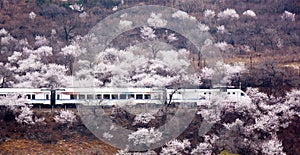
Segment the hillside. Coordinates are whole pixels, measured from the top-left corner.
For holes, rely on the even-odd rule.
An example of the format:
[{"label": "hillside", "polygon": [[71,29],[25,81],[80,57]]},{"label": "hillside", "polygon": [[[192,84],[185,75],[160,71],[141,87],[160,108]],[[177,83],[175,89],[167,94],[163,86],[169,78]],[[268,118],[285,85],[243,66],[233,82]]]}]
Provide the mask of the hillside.
[{"label": "hillside", "polygon": [[[267,93],[272,93],[272,88],[265,88],[266,87],[280,87],[280,89],[286,89],[299,86],[299,78],[293,76],[299,74],[299,65],[300,57],[299,53],[300,41],[299,42],[300,26],[299,18],[300,3],[295,0],[286,1],[282,0],[270,1],[272,0],[258,1],[203,1],[199,2],[195,0],[183,1],[170,0],[162,1],[124,1],[123,5],[120,0],[106,1],[102,0],[72,2],[39,0],[25,1],[5,1],[1,1],[0,20],[0,28],[5,30],[16,40],[28,42],[27,46],[34,49],[38,48],[37,37],[43,37],[49,41],[44,45],[51,46],[54,55],[48,60],[54,63],[68,65],[68,60],[61,57],[60,53],[62,48],[71,44],[76,37],[86,35],[95,24],[114,12],[134,6],[149,4],[170,6],[187,12],[196,17],[198,21],[209,26],[208,32],[214,37],[216,43],[220,43],[222,54],[225,61],[229,63],[244,62],[251,72],[256,74],[260,74],[262,70],[270,70],[264,67],[266,62],[271,63],[280,74],[284,74],[292,84],[285,84],[281,86],[266,86],[256,82],[252,83],[246,81],[242,81],[243,86],[262,87],[267,89]],[[228,19],[220,20],[215,17],[210,19],[206,18],[204,14],[205,10],[211,10],[218,14],[228,8],[235,9],[240,19]],[[22,51],[24,46],[12,40],[10,44],[1,43],[1,61],[5,63],[8,57],[12,55],[14,51]],[[139,29],[123,34],[117,41],[115,45],[121,48],[135,42],[136,35]],[[187,41],[182,38],[173,46],[180,47],[190,48]],[[205,62],[199,55],[193,59],[198,66],[202,67]],[[253,10],[256,16],[254,17],[243,15],[246,10]],[[288,11],[296,14],[296,16],[283,18],[284,11]],[[254,79],[258,76],[251,74],[243,76],[247,79]],[[69,6],[79,6],[77,10]],[[113,6],[118,6],[118,10],[113,10]],[[30,12],[35,18],[29,18]],[[220,30],[220,26],[224,26],[225,29]],[[159,34],[164,31],[158,31]],[[253,81],[258,81],[261,79],[257,79]]]},{"label": "hillside", "polygon": [[[167,155],[172,154],[207,154],[220,155],[228,153],[270,155],[291,155],[300,154],[300,104],[300,0],[20,0],[0,0],[0,88],[29,88],[39,88],[38,92],[28,94],[0,93],[0,154],[116,154],[120,155],[128,153],[128,149],[118,150],[110,140],[116,138],[119,145],[124,140],[147,149],[153,154]],[[81,109],[69,108],[60,105],[53,109],[47,108],[41,109],[27,104],[26,100],[49,100],[49,95],[51,100],[80,100],[90,104],[90,100],[95,99],[100,106],[84,109],[83,116],[79,114]],[[93,94],[89,92],[65,92],[68,87],[117,87],[126,89],[130,87],[156,89],[156,94],[135,92],[129,93],[140,97],[132,98],[126,92],[109,94]],[[152,11],[149,15],[124,13],[115,20],[109,18],[101,29],[94,27],[100,22],[129,8],[148,5],[158,5],[183,10],[172,13],[168,19],[164,15]],[[205,53],[201,53],[194,41],[179,32],[163,27],[168,23],[165,19],[180,21],[176,25],[184,30],[197,27],[197,31],[186,31],[201,41],[201,49],[211,47],[220,52],[216,54],[218,59],[206,60]],[[207,90],[194,96],[187,96],[195,101],[192,112],[181,111],[180,101],[186,101],[186,91],[195,89]],[[221,90],[223,94],[212,95],[211,91],[215,84],[238,87],[242,89],[235,92]],[[126,97],[126,105],[103,106],[101,102],[110,100],[114,101],[124,99],[124,93]],[[135,105],[139,111],[131,107],[135,99],[149,101],[150,105]],[[132,28],[133,22],[131,16],[137,21],[147,21],[148,25]],[[168,123],[172,125],[172,132],[162,132],[157,129]],[[156,147],[151,147],[159,144],[163,133],[173,139]],[[162,103],[162,108],[149,110],[152,100]],[[99,126],[98,119],[109,117],[114,124],[110,126],[104,120]],[[116,133],[119,126],[131,132],[127,135]],[[58,91],[70,98],[66,99],[54,93],[56,88],[65,88]],[[110,41],[112,32],[122,32]],[[181,130],[180,135],[168,135]],[[106,142],[99,140],[99,135],[105,138]],[[192,21],[192,26],[181,21]],[[179,101],[171,104],[172,97]],[[200,37],[212,37],[205,40]],[[49,92],[43,91],[51,87]],[[186,120],[188,116],[192,116],[190,120]],[[91,119],[83,120],[84,116]],[[90,130],[91,125],[96,130]],[[103,132],[99,128],[108,130]]]}]

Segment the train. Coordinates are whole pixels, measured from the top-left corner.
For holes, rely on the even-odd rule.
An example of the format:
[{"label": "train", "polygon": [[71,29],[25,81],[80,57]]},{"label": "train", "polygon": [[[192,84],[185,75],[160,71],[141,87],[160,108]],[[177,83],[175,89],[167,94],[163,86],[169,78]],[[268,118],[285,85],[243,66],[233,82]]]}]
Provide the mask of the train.
[{"label": "train", "polygon": [[153,104],[178,103],[183,103],[188,102],[199,103],[211,100],[217,96],[221,96],[227,99],[234,101],[239,101],[247,99],[247,95],[241,89],[224,87],[220,88],[204,89],[180,89],[158,88],[120,88],[104,87],[102,88],[61,88],[57,89],[45,88],[0,88],[0,98],[16,95],[20,98],[22,97],[26,99],[26,104],[37,105],[45,105],[58,106],[82,104],[85,105],[106,105],[110,106],[112,105],[129,103],[134,104],[142,104],[149,103]]}]

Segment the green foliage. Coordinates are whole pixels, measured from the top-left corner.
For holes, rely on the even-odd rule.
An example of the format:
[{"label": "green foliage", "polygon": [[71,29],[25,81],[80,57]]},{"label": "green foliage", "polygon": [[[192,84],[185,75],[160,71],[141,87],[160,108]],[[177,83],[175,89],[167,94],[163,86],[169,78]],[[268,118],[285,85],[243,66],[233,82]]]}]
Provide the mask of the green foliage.
[{"label": "green foliage", "polygon": [[224,150],[220,152],[219,155],[240,155],[238,154],[230,153],[228,150]]},{"label": "green foliage", "polygon": [[117,5],[121,3],[121,0],[93,0],[94,5],[95,4],[99,3],[103,6],[107,8],[112,8],[112,7]]},{"label": "green foliage", "polygon": [[69,2],[65,2],[61,4],[60,5],[60,6],[66,8],[70,8],[68,7],[72,4]]},{"label": "green foliage", "polygon": [[84,5],[82,4],[87,4],[88,2],[88,0],[80,0],[76,3],[80,4]]},{"label": "green foliage", "polygon": [[53,0],[36,0],[35,3],[36,1],[36,5],[41,6],[45,4],[49,4],[53,3]]},{"label": "green foliage", "polygon": [[36,4],[39,5],[43,5],[45,2],[45,0],[36,0]]}]

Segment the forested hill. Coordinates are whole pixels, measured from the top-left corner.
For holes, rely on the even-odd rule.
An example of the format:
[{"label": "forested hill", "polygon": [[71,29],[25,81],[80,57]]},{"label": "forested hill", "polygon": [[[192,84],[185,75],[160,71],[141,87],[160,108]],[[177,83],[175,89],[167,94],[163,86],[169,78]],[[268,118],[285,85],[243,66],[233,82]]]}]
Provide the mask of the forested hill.
[{"label": "forested hill", "polygon": [[[201,1],[195,0],[123,0],[123,5],[121,0],[94,0],[90,1],[86,0],[24,0],[20,1],[12,0],[2,0],[0,3],[0,28],[5,28],[14,38],[21,39],[27,38],[29,43],[33,43],[36,36],[44,36],[50,39],[54,29],[58,35],[57,41],[62,42],[56,46],[63,46],[70,43],[71,39],[77,35],[84,35],[98,22],[109,15],[119,10],[134,6],[150,4],[170,6],[184,11],[194,16],[200,21],[210,26],[209,32],[215,37],[216,41],[225,41],[235,47],[246,45],[251,46],[256,52],[263,52],[267,49],[273,49],[279,52],[282,51],[291,50],[290,47],[299,46],[300,22],[299,24],[300,2],[296,0],[232,0],[228,1],[220,0],[205,0]],[[239,16],[239,20],[219,20],[215,18],[210,21],[206,20],[204,16],[205,10],[213,10],[216,15],[228,8],[235,9]],[[285,10],[295,14],[294,21],[287,19],[282,19],[282,15]],[[224,25],[229,34],[221,35],[217,33],[217,26]],[[242,14],[247,10],[253,10],[256,15],[254,20]],[[32,11],[36,15],[34,19],[30,19],[29,15]],[[277,47],[280,41],[283,47]],[[113,9],[114,5],[118,7],[118,10]]]},{"label": "forested hill", "polygon": [[[23,51],[25,47],[29,49],[36,49],[42,45],[46,45],[52,48],[53,55],[47,61],[50,63],[63,64],[67,66],[67,60],[59,55],[63,48],[71,44],[77,37],[86,35],[94,25],[109,15],[121,10],[134,6],[143,5],[160,5],[172,7],[182,10],[195,17],[203,25],[202,29],[209,32],[214,38],[214,40],[222,52],[225,62],[231,63],[240,61],[244,62],[252,74],[242,77],[243,86],[255,86],[269,89],[280,88],[287,89],[299,86],[299,75],[300,57],[299,53],[300,47],[300,24],[299,20],[300,8],[300,2],[296,0],[185,0],[80,0],[0,0],[0,18],[1,56],[0,61],[5,64],[14,51]],[[129,43],[136,40],[133,34],[131,37],[120,37],[115,41],[121,46],[125,43]],[[187,43],[183,40],[177,42],[177,47],[186,47]],[[165,32],[157,30],[157,34]]]}]

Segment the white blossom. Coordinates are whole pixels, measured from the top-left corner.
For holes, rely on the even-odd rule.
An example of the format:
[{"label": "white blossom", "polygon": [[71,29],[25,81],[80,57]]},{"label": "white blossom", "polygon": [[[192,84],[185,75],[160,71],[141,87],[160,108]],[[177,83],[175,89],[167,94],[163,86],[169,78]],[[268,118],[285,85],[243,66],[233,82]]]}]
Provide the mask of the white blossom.
[{"label": "white blossom", "polygon": [[223,19],[238,19],[239,17],[239,16],[235,10],[233,9],[231,9],[227,8],[227,9],[222,12],[221,11],[218,15],[218,18]]},{"label": "white blossom", "polygon": [[256,16],[255,12],[251,10],[247,10],[243,12],[243,15],[255,18]]},{"label": "white blossom", "polygon": [[[230,150],[237,148],[250,148],[254,154],[272,154],[284,155],[282,143],[277,137],[277,131],[282,127],[287,127],[292,117],[297,115],[296,109],[299,109],[300,91],[298,90],[294,90],[287,94],[286,99],[288,100],[279,99],[272,97],[268,97],[266,94],[259,92],[257,88],[248,88],[247,93],[253,102],[233,103],[229,100],[225,100],[215,106],[219,108],[210,111],[205,108],[201,108],[200,112],[197,112],[205,119],[212,116],[212,115],[221,116],[220,111],[223,113],[231,112],[241,114],[241,116],[230,123],[223,123],[223,126],[229,131],[223,132],[218,132],[218,136],[214,135],[204,135],[204,142],[201,143],[188,154],[202,155],[212,154],[212,151],[221,147],[226,146]],[[259,138],[259,135],[264,133],[268,133],[272,137],[267,136],[263,139]],[[256,121],[248,121],[249,118]],[[204,105],[209,107],[210,103]],[[246,137],[248,138],[241,138]]]},{"label": "white blossom", "polygon": [[5,36],[9,34],[3,27],[1,30],[0,28],[0,36]]},{"label": "white blossom", "polygon": [[286,97],[287,99],[286,104],[290,105],[292,107],[297,107],[297,106],[299,107],[300,105],[296,103],[299,103],[300,99],[300,90],[294,89],[290,92],[288,92]]},{"label": "white blossom", "polygon": [[221,138],[214,134],[211,135],[204,135],[205,141],[204,142],[212,144],[214,144]]},{"label": "white blossom", "polygon": [[128,17],[128,13],[123,13],[125,14],[121,14],[120,17],[122,19],[124,19]]},{"label": "white blossom", "polygon": [[278,48],[282,48],[283,46],[283,40],[279,38],[277,38],[276,41],[276,45]]},{"label": "white blossom", "polygon": [[263,143],[262,142],[261,148],[262,146],[262,153],[268,155],[285,155],[287,154],[283,152],[283,147],[281,141],[279,141],[277,137],[273,137],[272,139]]},{"label": "white blossom", "polygon": [[128,140],[133,141],[134,146],[135,145],[144,144],[148,145],[156,143],[160,141],[162,137],[162,133],[160,131],[156,130],[153,128],[148,129],[144,128],[139,128],[138,130],[134,132],[129,135]]},{"label": "white blossom", "polygon": [[215,71],[211,68],[205,67],[200,71],[202,72],[201,75],[203,79],[211,79]]},{"label": "white blossom", "polygon": [[[161,59],[169,68],[173,68],[175,70],[179,72],[187,69],[190,65],[189,61],[188,60],[188,56],[189,52],[185,50],[181,50],[177,51],[173,50],[162,50],[157,53],[157,57]],[[176,60],[178,61],[173,61]]]},{"label": "white blossom", "polygon": [[156,118],[151,114],[149,113],[143,113],[141,114],[136,115],[136,117],[134,119],[134,123],[133,124],[141,123],[146,124],[150,122],[152,120]]},{"label": "white blossom", "polygon": [[201,144],[197,145],[197,147],[192,150],[191,153],[193,155],[208,155],[212,154],[212,150],[213,148],[211,144],[207,143],[199,143]]},{"label": "white blossom", "polygon": [[284,117],[286,117],[288,119],[292,118],[294,115],[298,115],[296,116],[300,117],[300,112],[295,109],[299,109],[300,105],[299,103],[300,99],[300,90],[295,90],[295,89],[290,92],[288,92],[286,96],[287,99],[284,104],[285,105],[288,107],[281,106],[282,110],[280,111],[285,112],[284,115],[285,113]]},{"label": "white blossom", "polygon": [[243,46],[246,52],[250,52],[251,50],[250,46],[249,45],[245,45]]},{"label": "white blossom", "polygon": [[196,19],[196,18],[191,16],[187,13],[183,11],[180,11],[180,10],[172,14],[172,18],[176,18],[182,20],[186,20],[187,19],[195,21]]},{"label": "white blossom", "polygon": [[183,152],[187,153],[187,150],[186,149],[190,148],[190,144],[192,144],[186,139],[182,141],[180,141],[176,139],[171,141],[166,144],[166,147],[163,147],[161,151],[160,155],[179,155],[183,154],[180,152]]},{"label": "white blossom", "polygon": [[18,71],[34,70],[35,70],[39,69],[42,65],[41,61],[40,63],[40,58],[37,56],[33,54],[30,54],[28,58],[26,59],[21,60],[17,63],[19,63]]},{"label": "white blossom", "polygon": [[109,140],[114,137],[113,136],[113,135],[107,132],[104,132],[102,136],[107,139]]},{"label": "white blossom", "polygon": [[41,58],[52,55],[53,54],[52,51],[53,50],[52,47],[48,46],[42,46],[40,47],[35,50],[30,49],[25,47],[24,49],[23,47],[23,53],[25,53],[25,54],[30,56],[26,58],[28,58],[32,55],[33,56],[37,59],[35,60],[41,60]]},{"label": "white blossom", "polygon": [[146,40],[150,40],[156,38],[155,31],[150,27],[145,26],[140,30],[141,34],[141,37]]},{"label": "white blossom", "polygon": [[114,6],[112,9],[112,11],[117,11],[118,10],[118,6]]},{"label": "white blossom", "polygon": [[210,29],[207,25],[200,23],[199,22],[198,27],[200,30],[201,31],[205,32],[210,30]]},{"label": "white blossom", "polygon": [[204,42],[205,47],[206,46],[209,46],[213,44],[213,41],[210,39],[206,39]]},{"label": "white blossom", "polygon": [[222,34],[226,32],[225,26],[224,25],[221,25],[216,27],[217,28],[217,32]]},{"label": "white blossom", "polygon": [[219,108],[217,109],[208,108],[204,109],[201,109],[201,110],[197,112],[197,114],[202,116],[204,119],[206,121],[210,123],[215,123],[221,120],[221,112]]},{"label": "white blossom", "polygon": [[12,62],[16,62],[21,58],[22,54],[21,52],[14,51],[14,53],[9,57],[8,58],[9,61]]},{"label": "white blossom", "polygon": [[88,15],[85,11],[79,14],[80,19],[81,18],[86,18]]},{"label": "white blossom", "polygon": [[38,46],[48,45],[49,43],[49,42],[45,36],[36,36],[35,39],[35,45]]},{"label": "white blossom", "polygon": [[120,20],[119,24],[119,28],[122,29],[126,29],[124,30],[129,29],[132,27],[133,23],[132,21],[126,20]]},{"label": "white blossom", "polygon": [[221,81],[222,84],[231,83],[231,79],[238,76],[241,73],[246,71],[245,67],[243,63],[236,63],[232,65],[226,64],[221,62],[217,62],[214,68],[210,68],[214,70],[212,77],[218,77],[222,78]]},{"label": "white blossom", "polygon": [[1,45],[9,45],[11,41],[12,42],[17,42],[17,40],[9,34],[7,36],[1,37]]},{"label": "white blossom", "polygon": [[149,150],[146,152],[130,152],[128,148],[128,147],[122,150],[118,150],[118,153],[115,155],[157,155],[155,151],[151,150]]},{"label": "white blossom", "polygon": [[149,26],[156,27],[163,27],[167,25],[167,21],[163,19],[162,18],[162,14],[151,13],[150,18],[147,20],[147,24],[148,22]]},{"label": "white blossom", "polygon": [[83,4],[76,4],[72,5],[69,5],[69,9],[70,8],[73,10],[80,12],[84,11],[84,9],[82,5]]},{"label": "white blossom", "polygon": [[178,38],[176,37],[174,33],[173,33],[169,35],[167,39],[168,39],[169,42],[172,42],[178,40]]},{"label": "white blossom", "polygon": [[295,13],[292,13],[288,11],[284,11],[284,12],[281,16],[282,19],[284,20],[288,20],[295,21]]},{"label": "white blossom", "polygon": [[220,50],[225,51],[227,50],[228,46],[228,44],[224,41],[222,42],[215,43],[215,46],[219,48]]},{"label": "white blossom", "polygon": [[271,132],[279,130],[280,123],[279,120],[278,116],[274,115],[274,117],[271,113],[266,115],[261,115],[260,117],[256,118],[255,119],[255,123],[253,127],[253,128],[258,129],[262,129],[264,131]]},{"label": "white blossom", "polygon": [[235,122],[229,123],[224,123],[223,125],[229,130],[233,130],[233,128],[240,127],[242,127],[244,123],[244,122],[239,119],[236,119]]},{"label": "white blossom", "polygon": [[21,107],[21,111],[20,115],[19,115],[15,118],[18,123],[23,124],[23,123],[26,124],[35,124],[34,120],[33,119],[33,111],[27,106],[23,106],[25,107]]},{"label": "white blossom", "polygon": [[66,70],[65,66],[52,63],[47,64],[49,65],[44,65],[41,69],[43,75],[41,76],[44,81],[42,82],[46,84],[44,85],[51,84],[53,82],[54,82],[59,86],[65,86],[65,85],[69,79],[69,78],[70,77],[66,76],[67,68]]},{"label": "white blossom", "polygon": [[45,118],[43,117],[39,118],[35,116],[34,119],[35,124],[45,124],[44,120],[45,122]]},{"label": "white blossom", "polygon": [[213,10],[208,9],[204,11],[204,17],[208,19],[214,18],[216,14],[215,13]]},{"label": "white blossom", "polygon": [[51,35],[53,35],[57,34],[56,30],[55,29],[51,29]]},{"label": "white blossom", "polygon": [[36,14],[34,12],[30,12],[29,14],[29,18],[33,20],[34,19],[36,18]]},{"label": "white blossom", "polygon": [[[28,100],[22,95],[24,94],[10,94],[4,97],[2,95],[0,98],[0,104],[1,106],[5,106],[9,108],[9,109],[15,113],[18,111],[18,107],[22,107],[27,106],[24,104],[28,102]],[[18,96],[21,95],[21,97]]]},{"label": "white blossom", "polygon": [[72,44],[62,48],[61,50],[63,55],[68,55],[66,56],[70,55],[69,56],[77,57],[83,53],[85,52],[85,50],[80,48],[80,46],[76,43],[74,43]]},{"label": "white blossom", "polygon": [[19,66],[9,68],[18,74],[15,76],[16,82],[13,87],[36,87],[34,88],[41,87],[48,87],[54,84],[57,86],[64,86],[67,84],[67,80],[68,76],[66,74],[67,68],[66,70],[65,66],[54,64],[49,63],[45,58],[54,54],[52,52],[52,47],[46,46],[42,46],[37,49],[33,50],[26,48],[23,49],[23,55],[19,52],[15,52],[12,56],[8,58],[13,63],[17,63]]},{"label": "white blossom", "polygon": [[74,112],[67,110],[63,110],[59,112],[61,113],[60,114],[55,116],[54,118],[55,122],[62,124],[71,123],[78,121],[76,119],[76,114],[75,116]]},{"label": "white blossom", "polygon": [[246,92],[247,94],[251,99],[253,103],[258,103],[265,102],[269,99],[268,98],[267,94],[260,92],[258,88],[254,88],[248,87],[250,88],[247,88]]},{"label": "white blossom", "polygon": [[26,38],[24,39],[19,40],[19,44],[22,46],[29,46],[29,44]]},{"label": "white blossom", "polygon": [[231,83],[231,79],[233,79],[235,77],[240,76],[238,75],[246,71],[246,69],[244,63],[234,63],[233,65],[223,64],[219,63],[221,64],[216,63],[221,66],[223,65],[223,66],[225,70],[225,76],[223,78],[222,82],[225,83]]}]

